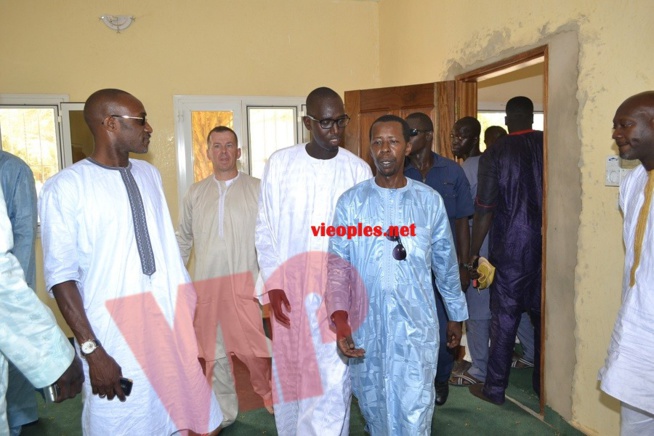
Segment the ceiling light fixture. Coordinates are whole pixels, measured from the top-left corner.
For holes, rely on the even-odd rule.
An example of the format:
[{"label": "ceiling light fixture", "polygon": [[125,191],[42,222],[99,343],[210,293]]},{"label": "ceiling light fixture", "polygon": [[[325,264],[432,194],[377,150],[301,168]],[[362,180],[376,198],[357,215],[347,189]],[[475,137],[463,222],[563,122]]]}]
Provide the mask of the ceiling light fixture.
[{"label": "ceiling light fixture", "polygon": [[106,26],[118,33],[126,29],[135,21],[135,17],[126,15],[104,15],[99,18]]}]

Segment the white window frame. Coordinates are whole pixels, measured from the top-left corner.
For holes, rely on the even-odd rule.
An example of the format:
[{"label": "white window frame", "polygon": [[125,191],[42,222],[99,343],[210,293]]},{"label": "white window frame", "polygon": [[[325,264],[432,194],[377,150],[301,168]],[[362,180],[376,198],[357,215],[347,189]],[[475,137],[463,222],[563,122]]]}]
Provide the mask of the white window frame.
[{"label": "white window frame", "polygon": [[55,120],[58,126],[56,130],[57,142],[57,150],[60,170],[72,164],[72,153],[69,143],[66,147],[62,130],[62,103],[69,101],[69,96],[64,94],[0,94],[0,106],[17,107],[40,107],[54,108],[55,112]]},{"label": "white window frame", "polygon": [[61,109],[60,122],[60,126],[62,134],[64,158],[67,163],[66,166],[72,165],[73,161],[72,154],[72,139],[70,119],[70,111],[83,111],[85,103],[81,102],[62,102],[60,105]]},{"label": "white window frame", "polygon": [[249,158],[250,145],[247,125],[248,107],[296,107],[298,116],[296,124],[296,137],[299,143],[307,136],[303,130],[302,119],[306,97],[276,97],[254,96],[223,96],[174,95],[173,101],[175,120],[175,139],[177,151],[178,173],[178,203],[181,211],[183,199],[188,190],[193,183],[193,159],[191,121],[191,113],[195,111],[232,111],[234,115],[233,129],[237,134],[241,150],[241,163],[243,172],[250,173]]}]

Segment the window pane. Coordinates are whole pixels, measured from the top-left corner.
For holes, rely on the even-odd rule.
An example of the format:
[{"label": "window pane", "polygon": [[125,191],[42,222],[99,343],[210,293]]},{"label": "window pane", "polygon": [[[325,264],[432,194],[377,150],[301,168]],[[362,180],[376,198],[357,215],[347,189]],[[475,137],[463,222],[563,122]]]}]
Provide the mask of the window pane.
[{"label": "window pane", "polygon": [[247,122],[249,139],[251,174],[254,177],[261,178],[266,163],[271,154],[277,150],[293,145],[297,143],[296,134],[297,107],[247,107],[248,118]]},{"label": "window pane", "polygon": [[37,194],[39,194],[43,185],[48,178],[58,172],[61,167],[58,152],[55,116],[56,118],[55,108],[15,108],[1,107],[0,112],[0,129],[2,136],[2,149],[23,159],[32,169],[35,178]]},{"label": "window pane", "polygon": [[90,129],[84,119],[82,110],[69,111],[70,125],[72,162],[75,163],[86,158],[92,154],[94,146],[94,139]]},{"label": "window pane", "polygon": [[213,173],[213,168],[211,163],[206,156],[207,144],[206,139],[208,134],[214,127],[221,126],[225,126],[233,128],[234,115],[232,111],[193,111],[191,116],[193,149],[193,164],[194,182],[201,181]]}]

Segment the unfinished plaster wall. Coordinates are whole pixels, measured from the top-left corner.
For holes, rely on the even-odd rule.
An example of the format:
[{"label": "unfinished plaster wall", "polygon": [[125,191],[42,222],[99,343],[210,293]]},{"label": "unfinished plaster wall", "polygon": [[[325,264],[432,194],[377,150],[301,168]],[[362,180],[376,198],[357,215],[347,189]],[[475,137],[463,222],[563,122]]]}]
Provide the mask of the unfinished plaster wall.
[{"label": "unfinished plaster wall", "polygon": [[[548,300],[547,350],[558,350],[562,356],[548,356],[545,373],[548,405],[574,424],[590,433],[618,434],[617,402],[600,393],[596,379],[598,369],[602,366],[612,328],[620,302],[620,281],[624,251],[621,241],[621,217],[617,207],[617,188],[603,186],[605,156],[618,153],[610,138],[613,113],[623,99],[639,91],[654,88],[651,77],[654,61],[650,55],[654,31],[650,23],[654,7],[649,0],[614,1],[554,0],[546,2],[515,0],[497,0],[493,2],[461,1],[456,3],[426,0],[380,0],[380,58],[382,87],[451,79],[457,74],[550,41],[557,33],[575,32],[579,54],[577,73],[572,73],[578,89],[550,89],[551,93],[571,92],[567,97],[577,109],[556,115],[574,120],[577,138],[564,138],[572,144],[581,144],[580,149],[550,157],[549,168],[568,167],[571,159],[579,167],[580,187],[572,182],[571,189],[580,189],[580,208],[565,211],[571,220],[579,223],[578,234],[574,231],[575,225],[555,229],[562,233],[553,240],[573,239],[573,253],[569,253],[569,242],[561,255],[576,266],[574,287],[558,290],[573,295],[556,305]],[[550,194],[559,192],[570,179],[550,180]],[[548,234],[548,259],[558,249]],[[548,198],[548,207],[556,208],[556,198]],[[569,342],[570,326],[574,326],[574,341]],[[557,82],[550,76],[550,88]],[[549,224],[558,226],[558,221]]]}]

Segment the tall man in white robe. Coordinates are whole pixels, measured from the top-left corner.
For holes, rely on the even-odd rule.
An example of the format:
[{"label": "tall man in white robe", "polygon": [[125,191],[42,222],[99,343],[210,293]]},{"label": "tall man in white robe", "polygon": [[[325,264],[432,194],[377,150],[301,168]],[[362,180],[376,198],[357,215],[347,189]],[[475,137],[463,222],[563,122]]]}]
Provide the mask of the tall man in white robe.
[{"label": "tall man in white robe", "polygon": [[183,259],[187,262],[193,248],[195,255],[193,280],[198,296],[198,304],[195,319],[196,332],[201,357],[205,360],[205,373],[212,382],[212,386],[224,416],[223,427],[233,423],[238,413],[238,400],[229,359],[231,352],[248,367],[251,383],[256,393],[261,396],[268,411],[272,414],[271,357],[263,328],[261,308],[254,295],[254,286],[259,274],[254,238],[260,183],[258,179],[238,171],[237,162],[241,154],[236,133],[227,126],[217,126],[207,135],[207,158],[212,162],[213,174],[203,180],[192,185],[184,199],[177,236]]},{"label": "tall man in white robe", "polygon": [[377,235],[363,234],[331,237],[329,246],[328,281],[326,297],[327,309],[336,327],[339,348],[350,360],[352,387],[366,422],[366,431],[373,436],[400,435],[430,435],[437,391],[433,382],[436,373],[440,338],[438,316],[432,281],[432,271],[450,321],[446,328],[447,347],[453,348],[459,345],[462,332],[462,323],[468,316],[465,298],[462,292],[456,250],[445,205],[437,190],[404,176],[404,160],[411,150],[409,142],[410,128],[406,121],[394,115],[384,115],[372,124],[370,134],[370,151],[377,170],[375,178],[356,185],[341,196],[336,207],[334,226],[351,229],[355,227],[380,229],[385,233]]},{"label": "tall man in white robe", "polygon": [[[61,312],[74,334],[79,349],[84,359],[85,382],[82,427],[84,435],[127,435],[146,434],[169,435],[182,429],[204,434],[218,429],[222,419],[222,413],[200,366],[193,323],[196,295],[182,261],[157,170],[145,161],[129,159],[129,153],[147,153],[152,131],[143,104],[129,93],[115,89],[103,89],[89,96],[84,108],[84,117],[94,137],[95,147],[91,156],[58,173],[44,185],[40,206],[46,289],[54,294]],[[130,397],[122,390],[121,377],[132,379],[133,385]]]},{"label": "tall man in white robe", "polygon": [[262,181],[256,236],[256,243],[261,271],[265,284],[263,303],[270,301],[273,314],[273,364],[275,379],[273,391],[276,425],[279,435],[346,435],[349,431],[350,386],[345,358],[338,354],[335,335],[330,329],[322,297],[326,282],[326,256],[328,237],[312,230],[332,221],[336,201],[345,190],[372,176],[369,165],[342,147],[345,128],[349,121],[341,97],[330,88],[318,88],[307,96],[307,114],[302,121],[312,135],[311,142],[290,147],[274,153],[267,163]]},{"label": "tall man in white robe", "polygon": [[35,387],[43,387],[56,383],[60,391],[57,402],[76,396],[81,390],[84,377],[80,360],[66,337],[58,326],[53,314],[27,285],[24,273],[18,260],[12,252],[14,247],[12,227],[5,202],[3,191],[0,185],[0,435],[9,435],[5,395],[7,391],[7,378],[9,359]]},{"label": "tall man in white robe", "polygon": [[652,193],[654,186],[654,91],[648,91],[630,97],[619,106],[613,120],[613,138],[618,146],[620,157],[624,159],[638,159],[642,164],[632,170],[620,186],[620,207],[624,215],[623,237],[626,250],[622,291],[622,303],[614,328],[605,364],[599,375],[602,391],[621,401],[621,436],[654,435],[654,374],[651,367],[654,362],[654,278],[654,212],[651,206]]}]

